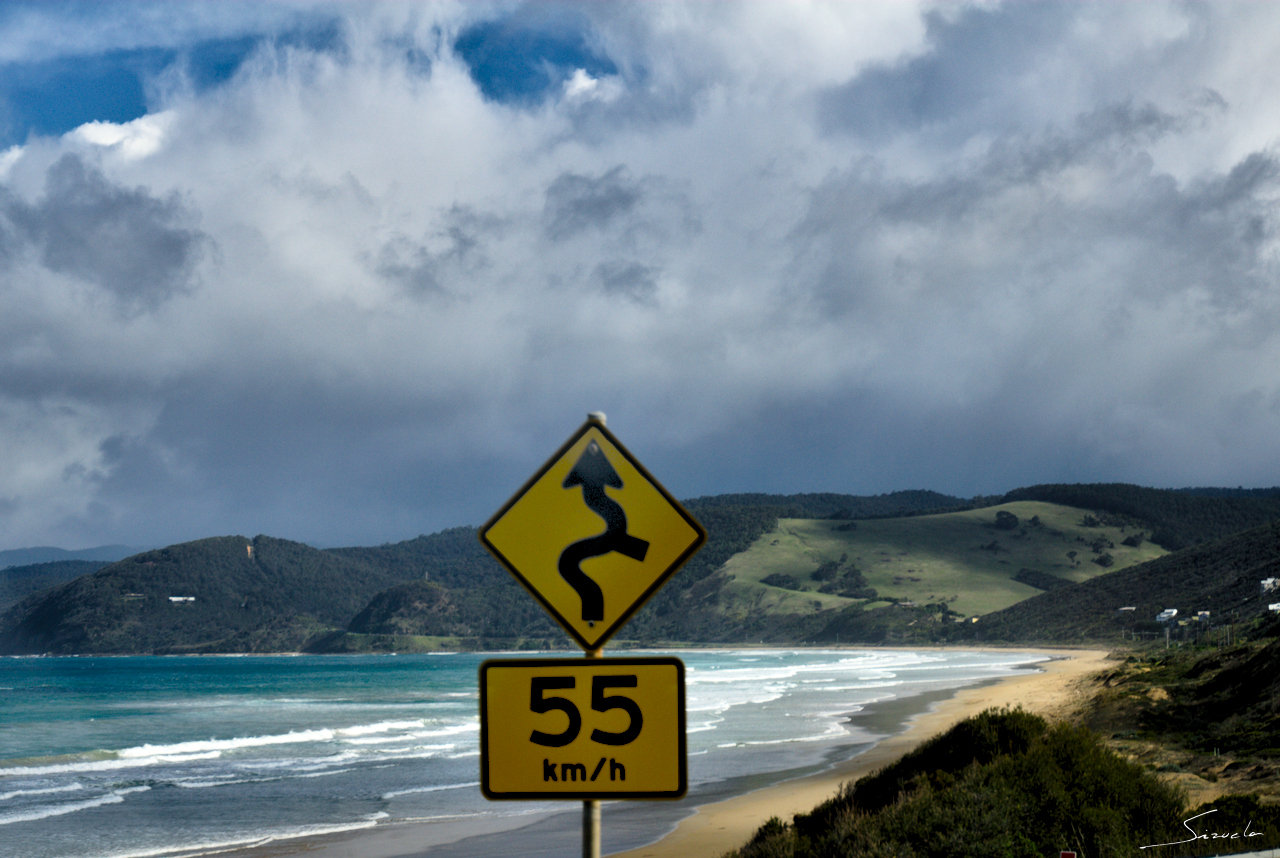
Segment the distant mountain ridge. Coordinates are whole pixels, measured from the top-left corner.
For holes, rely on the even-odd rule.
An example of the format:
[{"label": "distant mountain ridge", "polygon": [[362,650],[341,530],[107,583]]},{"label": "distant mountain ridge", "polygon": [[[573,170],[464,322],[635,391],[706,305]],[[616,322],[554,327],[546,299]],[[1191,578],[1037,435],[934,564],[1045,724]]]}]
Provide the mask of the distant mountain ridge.
[{"label": "distant mountain ridge", "polygon": [[91,573],[107,565],[107,561],[75,560],[61,560],[0,569],[0,613],[29,596]]},{"label": "distant mountain ridge", "polygon": [[[912,643],[973,638],[1015,640],[1079,639],[1082,634],[1115,635],[1112,601],[1143,602],[1125,595],[1128,580],[1167,596],[1218,606],[1221,599],[1245,600],[1257,577],[1280,575],[1280,536],[1245,530],[1280,521],[1280,490],[1208,489],[1160,490],[1117,483],[1070,486],[1035,486],[971,501],[933,492],[909,491],[869,497],[824,493],[786,495],[740,494],[697,498],[684,502],[709,531],[708,544],[628,622],[621,637],[634,642],[769,640],[778,643],[818,640]],[[189,653],[408,649],[429,645],[480,649],[566,646],[564,635],[478,543],[474,527],[460,527],[390,545],[322,550],[272,537],[215,537],[135,554],[95,570],[23,568],[18,576],[29,588],[41,573],[54,576],[41,592],[9,593],[16,604],[0,605],[0,653]],[[863,520],[974,510],[1024,501],[1053,503],[1086,511],[1063,521],[1095,520],[1094,533],[1110,528],[1114,553],[1122,538],[1195,546],[1188,550],[1083,583],[1054,579],[1075,570],[1100,575],[1101,547],[1063,545],[1058,554],[1070,551],[1074,568],[1059,557],[1040,569],[1010,567],[1006,575],[1029,592],[1052,585],[1053,591],[981,617],[979,624],[957,623],[941,593],[925,605],[929,584],[910,568],[876,592],[854,584],[857,557],[833,558],[773,580],[757,565],[749,575],[724,573],[726,565],[785,519],[807,519],[814,538],[845,538]],[[1050,530],[1025,520],[1013,531],[970,524],[960,551],[979,551],[990,576],[1010,551]],[[1209,564],[1217,578],[1197,591],[1193,578]],[[1106,619],[1079,614],[1105,605]],[[725,615],[726,598],[741,608]]]},{"label": "distant mountain ridge", "polygon": [[148,549],[141,547],[134,547],[119,545],[107,545],[88,549],[70,550],[53,547],[40,547],[0,550],[0,570],[11,567],[22,566],[72,560],[114,562]]}]

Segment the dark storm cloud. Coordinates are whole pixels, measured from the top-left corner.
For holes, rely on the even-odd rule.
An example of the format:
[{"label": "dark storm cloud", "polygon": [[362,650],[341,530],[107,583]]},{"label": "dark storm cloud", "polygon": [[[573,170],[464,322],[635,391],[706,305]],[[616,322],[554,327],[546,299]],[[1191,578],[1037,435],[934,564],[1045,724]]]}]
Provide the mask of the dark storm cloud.
[{"label": "dark storm cloud", "polygon": [[653,303],[657,289],[654,269],[636,262],[616,261],[607,261],[599,264],[594,271],[595,278],[606,294],[621,295],[641,304]]},{"label": "dark storm cloud", "polygon": [[43,198],[31,205],[7,193],[2,211],[12,227],[5,243],[12,244],[12,235],[20,236],[37,253],[40,263],[50,271],[74,276],[104,288],[127,310],[153,308],[174,295],[190,288],[190,275],[204,243],[203,234],[189,226],[190,217],[176,198],[156,199],[144,188],[125,189],[111,184],[100,171],[68,153],[49,169]]},{"label": "dark storm cloud", "polygon": [[544,219],[546,233],[554,239],[562,239],[591,228],[604,229],[614,220],[631,212],[642,198],[641,186],[632,179],[625,167],[620,165],[595,178],[573,173],[564,173],[554,180],[547,189]]},{"label": "dark storm cloud", "polygon": [[[1225,175],[1208,176],[1180,185],[1171,176],[1154,171],[1144,148],[1190,122],[1148,106],[1107,106],[1077,119],[1070,130],[1011,135],[998,140],[968,168],[918,180],[885,177],[872,163],[858,167],[815,188],[808,212],[795,231],[797,265],[822,313],[848,314],[911,296],[933,303],[934,311],[976,303],[997,284],[1010,296],[1032,296],[1037,289],[1074,288],[1083,296],[1123,296],[1132,302],[1160,302],[1172,294],[1205,288],[1217,303],[1239,303],[1271,287],[1266,244],[1280,238],[1280,223],[1272,200],[1280,188],[1277,159],[1269,153],[1250,153]],[[1002,248],[984,248],[984,233],[999,235]],[[927,244],[903,243],[903,237],[927,237]]]},{"label": "dark storm cloud", "polygon": [[500,219],[465,207],[455,206],[440,215],[440,225],[427,234],[414,239],[401,235],[387,241],[372,260],[374,272],[403,288],[407,294],[420,298],[443,295],[465,295],[467,279],[487,264],[485,243],[507,230]]},{"label": "dark storm cloud", "polygon": [[928,52],[893,63],[873,66],[844,84],[831,88],[819,96],[820,125],[830,132],[844,132],[878,142],[900,133],[936,130],[954,123],[970,132],[976,129],[1009,128],[1025,118],[1021,112],[1009,110],[1008,100],[1016,95],[1018,79],[1044,61],[1045,46],[1058,40],[1075,15],[1070,3],[1011,3],[988,8],[939,9],[926,15]]}]

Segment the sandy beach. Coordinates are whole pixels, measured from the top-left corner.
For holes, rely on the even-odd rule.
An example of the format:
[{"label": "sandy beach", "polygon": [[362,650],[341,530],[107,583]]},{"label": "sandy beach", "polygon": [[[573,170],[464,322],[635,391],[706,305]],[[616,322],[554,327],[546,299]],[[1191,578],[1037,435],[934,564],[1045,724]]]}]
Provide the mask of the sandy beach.
[{"label": "sandy beach", "polygon": [[[1051,658],[1037,663],[1037,672],[952,691],[917,696],[873,706],[855,716],[860,727],[889,736],[846,761],[824,771],[751,790],[727,799],[700,804],[691,815],[664,802],[618,802],[605,804],[603,854],[624,858],[715,858],[747,841],[759,826],[775,815],[788,822],[793,814],[808,811],[837,792],[842,784],[881,768],[925,740],[990,707],[1019,707],[1051,718],[1064,715],[1088,694],[1088,677],[1106,668],[1110,653],[1101,650],[1017,649],[1019,653]],[[380,826],[368,831],[280,842],[224,854],[236,858],[269,858],[301,854],[311,858],[473,858],[578,855],[581,848],[580,803],[562,813],[533,817],[494,818],[478,825],[475,820],[439,821]],[[612,851],[607,840],[621,834],[624,828],[631,844],[640,841],[646,831],[669,829],[660,839],[644,847]],[[518,852],[511,852],[513,840],[521,844]]]},{"label": "sandy beach", "polygon": [[1052,655],[1054,660],[1040,664],[1042,672],[1014,677],[989,685],[966,688],[909,720],[906,729],[877,744],[873,748],[828,771],[782,783],[724,801],[699,807],[694,815],[680,822],[674,831],[652,845],[615,854],[615,858],[715,858],[747,841],[760,825],[775,815],[787,822],[794,814],[808,811],[836,793],[844,782],[855,780],[890,763],[913,748],[964,719],[992,707],[1018,707],[1051,718],[1066,714],[1086,693],[1087,677],[1106,668],[1109,652],[1098,650],[1035,650]]}]

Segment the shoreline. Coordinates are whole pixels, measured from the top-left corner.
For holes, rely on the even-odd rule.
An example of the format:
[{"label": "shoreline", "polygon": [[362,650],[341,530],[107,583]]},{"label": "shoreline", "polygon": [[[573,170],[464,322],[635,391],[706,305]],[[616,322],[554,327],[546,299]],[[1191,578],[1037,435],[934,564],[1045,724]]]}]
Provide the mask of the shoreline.
[{"label": "shoreline", "polygon": [[762,824],[775,815],[787,823],[796,813],[806,813],[837,793],[843,783],[858,779],[888,765],[927,740],[947,730],[959,722],[992,707],[1017,707],[1051,718],[1064,715],[1083,694],[1078,687],[1082,681],[1104,669],[1111,653],[1104,650],[1016,649],[1031,655],[1050,655],[1049,661],[1038,663],[1039,671],[958,689],[954,693],[908,719],[902,728],[859,755],[822,772],[786,781],[699,808],[659,840],[644,847],[612,853],[613,858],[714,858],[745,844]]},{"label": "shoreline", "polygon": [[[843,782],[855,780],[889,764],[924,741],[988,707],[1017,706],[1048,717],[1064,714],[1083,693],[1079,689],[1082,680],[1104,669],[1110,653],[1106,650],[998,647],[1002,650],[1041,658],[1034,672],[874,703],[848,717],[860,729],[884,736],[870,745],[848,744],[846,757],[821,770],[793,776],[781,771],[744,779],[677,802],[603,802],[602,854],[619,858],[715,858],[746,843],[762,824],[774,815],[788,822],[793,814],[806,812],[837,793]],[[538,844],[535,849],[520,849],[519,854],[578,855],[581,848],[581,803],[573,802],[545,811],[520,812],[514,802],[511,815],[477,818],[413,820],[338,833],[280,841],[220,853],[231,858],[278,858],[300,854],[312,858],[464,858],[511,855],[512,837]],[[634,847],[647,829],[655,834],[647,845]],[[990,647],[943,647],[950,650],[981,651]]]}]

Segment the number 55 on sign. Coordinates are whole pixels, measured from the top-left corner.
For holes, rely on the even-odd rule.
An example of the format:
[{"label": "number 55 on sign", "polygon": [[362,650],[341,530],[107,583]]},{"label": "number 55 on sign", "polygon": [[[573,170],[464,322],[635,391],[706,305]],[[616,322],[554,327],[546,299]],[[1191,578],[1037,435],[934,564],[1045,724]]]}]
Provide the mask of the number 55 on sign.
[{"label": "number 55 on sign", "polygon": [[684,681],[684,664],[675,658],[602,658],[581,660],[555,659],[487,661],[480,668],[481,720],[481,788],[487,798],[498,799],[680,798],[687,789]]}]

